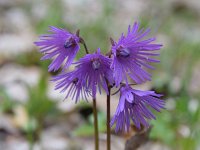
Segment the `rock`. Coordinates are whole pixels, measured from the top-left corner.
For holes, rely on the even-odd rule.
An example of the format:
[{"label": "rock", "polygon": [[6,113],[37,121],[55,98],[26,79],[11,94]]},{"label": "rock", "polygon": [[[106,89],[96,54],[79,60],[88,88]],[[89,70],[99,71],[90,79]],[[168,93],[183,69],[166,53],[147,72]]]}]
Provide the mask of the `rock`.
[{"label": "rock", "polygon": [[7,11],[6,11],[4,16],[5,18],[5,25],[4,27],[9,29],[10,30],[6,30],[10,33],[16,33],[20,34],[31,32],[33,31],[32,28],[29,16],[27,14],[24,9],[18,8],[14,8]]},{"label": "rock", "polygon": [[173,77],[172,81],[170,83],[170,91],[173,93],[178,93],[181,89],[181,77],[177,76]]},{"label": "rock", "polygon": [[166,101],[166,102],[165,106],[167,110],[174,110],[176,107],[176,102],[174,98],[168,98]]},{"label": "rock", "polygon": [[198,95],[200,91],[200,87],[199,89],[200,85],[200,80],[198,80],[200,77],[200,62],[196,63],[197,64],[193,67],[193,71],[192,74],[188,88],[189,93],[191,93],[193,95],[197,94]]},{"label": "rock", "polygon": [[31,14],[35,22],[36,21],[40,21],[44,19],[45,19],[45,18],[48,14],[48,10],[50,9],[47,1],[36,1],[38,2],[32,1],[31,3],[32,7],[31,8],[31,13],[33,14]]},{"label": "rock", "polygon": [[28,35],[23,35],[9,34],[5,34],[0,36],[0,54],[7,58],[12,58],[12,57],[20,54],[21,53],[27,52],[33,49],[33,40],[34,42],[35,38],[31,37],[27,34]]},{"label": "rock", "polygon": [[23,0],[1,0],[0,3],[0,9],[3,8],[10,8],[18,5],[21,4]]},{"label": "rock", "polygon": [[29,18],[24,10],[19,8],[13,8],[3,12],[1,17],[0,19],[1,23],[0,24],[1,30],[0,30],[2,33],[0,37],[0,54],[4,56],[5,57],[11,58],[12,57],[21,54],[19,53],[27,52],[33,49],[34,47],[33,40],[34,42],[36,38],[34,32]]},{"label": "rock", "polygon": [[64,133],[65,129],[63,131],[63,127],[59,126],[55,126],[50,128],[49,128],[42,132],[41,139],[41,145],[42,149],[47,150],[66,150],[68,147],[69,143],[69,139],[66,138]]},{"label": "rock", "polygon": [[[144,10],[148,8],[149,4],[150,3],[146,1],[145,3],[141,0],[137,0],[131,1],[133,0],[127,0],[126,2],[122,1],[117,1],[115,5],[112,9],[113,9],[114,12],[110,18],[106,27],[107,29],[108,27],[108,31],[113,34],[113,38],[116,39],[120,36],[122,32],[125,33],[126,33],[128,25],[132,24],[135,21],[139,21],[138,16],[141,16],[141,12],[142,14]],[[111,6],[112,8],[112,3]],[[111,26],[110,24],[111,21]]]},{"label": "rock", "polygon": [[199,105],[199,100],[195,99],[190,99],[189,102],[188,106],[188,110],[192,113],[196,113],[197,109],[198,111]]},{"label": "rock", "polygon": [[178,127],[178,132],[181,136],[185,138],[190,136],[191,131],[189,127],[185,125],[180,125],[179,129]]},{"label": "rock", "polygon": [[[7,115],[3,114],[5,115],[0,115],[0,129],[5,131],[7,134],[12,135],[18,135],[19,134],[18,130],[17,130],[15,125],[14,124],[13,120],[12,120],[11,116]],[[1,133],[0,135],[0,139],[4,138],[6,136],[1,136]]]},{"label": "rock", "polygon": [[191,1],[185,0],[173,0],[173,3],[172,4],[176,3],[180,5],[186,6],[188,10],[189,9],[191,12],[200,14],[200,1],[198,0],[189,0]]},{"label": "rock", "polygon": [[2,67],[1,66],[0,73],[0,78],[3,80],[0,80],[0,85],[5,85],[18,82],[23,82],[29,85],[30,86],[36,86],[38,83],[40,76],[40,69],[39,69],[36,67],[30,67],[26,68],[16,64],[7,64]]},{"label": "rock", "polygon": [[[86,138],[82,138],[74,137],[72,138],[70,139],[72,140],[70,140],[68,149],[71,150],[71,149],[76,150],[94,150],[94,138],[90,137]],[[124,149],[125,140],[122,138],[115,136],[111,136],[111,146],[113,150],[120,150]],[[99,137],[99,149],[101,150],[105,150],[106,148],[106,134],[100,134]]]},{"label": "rock", "polygon": [[0,80],[0,86],[4,88],[5,91],[12,100],[18,101],[23,103],[27,101],[29,97],[27,87],[27,85],[31,87],[36,86],[40,77],[40,71],[38,68],[34,67],[32,67],[26,68],[19,65],[13,64],[5,64],[0,70],[0,78],[3,80]]},{"label": "rock", "polygon": [[125,146],[125,150],[128,150],[137,149],[143,145],[145,145],[149,139],[149,134],[151,130],[151,127],[149,128],[148,129],[143,131],[144,132],[134,134],[129,138],[127,140]]},{"label": "rock", "polygon": [[[82,25],[90,23],[96,20],[101,16],[102,12],[102,2],[100,1],[87,0],[83,0],[69,1],[64,0],[62,1],[63,5],[63,9],[66,10],[68,10],[67,15],[63,15],[64,22],[73,24],[77,24],[81,23]],[[72,16],[76,16],[77,17],[72,17]],[[84,4],[84,8],[83,6]]]},{"label": "rock", "polygon": [[3,140],[0,144],[0,149],[9,150],[28,150],[29,148],[29,143],[25,140],[21,138],[12,138],[8,139],[9,140],[3,142]]},{"label": "rock", "polygon": [[170,148],[163,144],[156,142],[148,142],[148,143],[143,145],[136,150],[172,150]]},{"label": "rock", "polygon": [[29,121],[28,113],[25,108],[21,105],[16,105],[18,106],[15,106],[14,110],[14,114],[13,121],[15,125],[19,128],[24,129],[30,120]]},{"label": "rock", "polygon": [[7,94],[8,94],[11,99],[19,102],[24,103],[28,100],[29,96],[28,93],[27,88],[24,84],[20,83],[14,83],[10,84],[6,85],[6,86],[5,90]]}]

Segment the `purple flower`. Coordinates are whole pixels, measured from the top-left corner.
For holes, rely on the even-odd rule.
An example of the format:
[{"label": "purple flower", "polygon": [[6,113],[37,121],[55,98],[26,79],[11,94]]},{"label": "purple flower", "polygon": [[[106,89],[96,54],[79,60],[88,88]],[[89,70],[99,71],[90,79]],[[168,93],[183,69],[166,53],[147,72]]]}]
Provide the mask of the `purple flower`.
[{"label": "purple flower", "polygon": [[77,75],[75,71],[73,71],[71,72],[60,74],[57,76],[53,77],[52,81],[57,82],[56,85],[55,90],[60,89],[62,89],[61,92],[66,92],[67,90],[67,96],[66,94],[65,99],[69,97],[71,97],[73,101],[74,99],[76,104],[80,99],[81,98],[87,100],[90,94],[90,90],[89,92],[85,87],[85,82],[83,80],[82,81],[80,76],[78,73]]},{"label": "purple flower", "polygon": [[153,114],[148,108],[149,107],[150,107],[159,112],[160,112],[160,110],[164,108],[164,101],[159,99],[162,95],[158,94],[157,94],[153,91],[141,91],[133,89],[129,86],[122,86],[120,90],[120,99],[114,116],[112,120],[111,121],[111,127],[116,121],[116,126],[115,130],[116,132],[121,131],[128,131],[130,126],[130,120],[132,120],[136,127],[140,129],[141,125],[148,127],[149,125],[147,121],[149,119],[156,119],[156,118]]},{"label": "purple flower", "polygon": [[145,67],[150,69],[154,69],[155,68],[151,66],[147,63],[154,62],[159,62],[158,60],[151,58],[148,57],[151,56],[156,56],[160,54],[155,53],[151,52],[155,50],[160,50],[160,49],[162,45],[158,44],[154,44],[151,42],[155,41],[155,38],[148,38],[144,39],[145,35],[146,37],[150,31],[150,29],[146,29],[146,30],[143,29],[139,30],[139,24],[135,23],[132,28],[129,25],[127,36],[121,35],[121,37],[118,42],[116,42],[112,41],[112,52],[114,56],[111,68],[112,67],[114,71],[113,76],[115,80],[116,84],[116,86],[119,86],[121,81],[125,80],[127,84],[128,83],[126,73],[133,80],[137,83],[139,84],[146,81],[147,80],[151,80],[151,75],[142,68]]},{"label": "purple flower", "polygon": [[[108,91],[106,81],[107,79],[111,84],[112,82],[112,72],[110,68],[111,59],[102,55],[99,48],[96,53],[92,54],[88,54],[75,63],[73,64],[77,64],[77,65],[74,71],[60,75],[54,78],[53,80],[55,81],[59,81],[57,85],[56,84],[56,89],[58,89],[62,88],[62,92],[69,88],[70,89],[67,95],[68,98],[70,92],[72,95],[76,95],[76,101],[78,100],[81,92],[86,91],[85,98],[85,100],[89,92],[90,93],[94,99],[96,96],[97,88],[101,94],[101,87],[108,93]],[[75,85],[74,83],[75,80]]]},{"label": "purple flower", "polygon": [[40,36],[40,40],[34,43],[39,47],[40,47],[40,52],[44,54],[44,56],[40,59],[43,60],[50,59],[54,59],[48,68],[48,71],[55,71],[59,69],[64,61],[66,60],[64,67],[67,68],[70,66],[73,61],[73,60],[75,57],[77,52],[79,51],[80,47],[78,43],[80,42],[80,38],[76,35],[69,32],[63,29],[50,26],[50,28],[49,32],[53,33]]}]

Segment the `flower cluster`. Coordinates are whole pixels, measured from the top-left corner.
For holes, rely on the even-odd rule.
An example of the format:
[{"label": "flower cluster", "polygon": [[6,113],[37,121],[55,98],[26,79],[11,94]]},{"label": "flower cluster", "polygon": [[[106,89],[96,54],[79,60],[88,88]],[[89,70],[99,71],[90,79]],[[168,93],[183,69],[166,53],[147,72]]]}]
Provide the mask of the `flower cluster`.
[{"label": "flower cluster", "polygon": [[[150,31],[150,29],[139,29],[139,23],[135,22],[133,26],[129,26],[128,29],[127,35],[122,34],[117,42],[111,39],[111,43],[112,45],[111,50],[108,56],[102,54],[99,47],[93,54],[87,54],[76,62],[73,62],[76,55],[80,49],[80,44],[85,44],[78,33],[74,34],[62,29],[54,27],[50,27],[51,34],[48,34],[40,36],[40,40],[34,43],[40,48],[40,51],[43,55],[42,60],[51,59],[52,61],[48,68],[48,71],[56,71],[62,67],[62,71],[58,76],[53,77],[52,81],[56,82],[55,90],[59,89],[63,92],[67,92],[66,97],[70,97],[77,102],[81,99],[87,100],[89,97],[96,98],[97,92],[101,93],[102,88],[109,96],[110,94],[108,88],[113,87],[119,88],[120,94],[119,103],[114,116],[111,121],[111,126],[116,123],[116,132],[121,131],[129,131],[131,120],[138,129],[142,126],[149,127],[148,120],[151,119],[155,119],[155,117],[149,108],[159,111],[164,108],[164,101],[160,99],[161,95],[157,94],[153,91],[140,91],[132,88],[130,85],[134,83],[136,84],[140,84],[151,79],[151,75],[144,69],[155,69],[149,64],[160,62],[150,56],[156,56],[160,55],[154,51],[160,50],[162,45],[153,43],[156,38],[146,38]],[[75,69],[71,71],[68,69],[70,65],[75,65]]]}]

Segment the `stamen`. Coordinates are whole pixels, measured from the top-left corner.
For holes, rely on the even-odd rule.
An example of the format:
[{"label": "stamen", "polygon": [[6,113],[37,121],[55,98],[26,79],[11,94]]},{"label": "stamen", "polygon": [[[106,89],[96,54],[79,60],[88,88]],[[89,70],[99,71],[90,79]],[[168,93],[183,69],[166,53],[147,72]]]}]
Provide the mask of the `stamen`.
[{"label": "stamen", "polygon": [[69,38],[69,40],[68,38],[64,44],[64,48],[69,48],[75,44],[75,42],[73,38]]},{"label": "stamen", "polygon": [[78,80],[78,78],[75,78],[72,82],[75,84],[77,84]]},{"label": "stamen", "polygon": [[117,51],[117,55],[124,57],[128,57],[130,54],[130,50],[127,48],[122,48]]},{"label": "stamen", "polygon": [[94,60],[93,62],[92,60],[92,66],[94,70],[98,70],[100,68],[101,64],[98,60]]}]

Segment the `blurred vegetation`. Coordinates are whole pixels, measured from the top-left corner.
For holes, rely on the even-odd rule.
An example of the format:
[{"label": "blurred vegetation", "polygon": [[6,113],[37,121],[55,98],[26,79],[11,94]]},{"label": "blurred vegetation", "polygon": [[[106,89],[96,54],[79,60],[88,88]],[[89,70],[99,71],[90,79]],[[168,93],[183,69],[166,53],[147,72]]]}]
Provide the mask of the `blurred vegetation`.
[{"label": "blurred vegetation", "polygon": [[[190,28],[196,24],[196,20],[199,20],[198,16],[190,9],[176,6],[169,16],[162,16],[161,21],[160,22],[164,21],[157,32],[167,36],[169,41],[169,45],[162,47],[160,59],[162,63],[156,64],[157,70],[153,72],[153,83],[152,88],[159,92],[164,94],[167,103],[170,98],[173,102],[174,108],[172,109],[166,110],[161,113],[157,113],[157,120],[152,121],[153,126],[150,136],[152,140],[163,142],[173,149],[192,150],[199,146],[200,136],[200,111],[199,107],[196,111],[191,111],[188,107],[191,100],[195,99],[200,103],[200,93],[195,94],[191,94],[188,90],[189,83],[191,82],[191,77],[194,70],[194,66],[199,62],[200,55],[199,51],[200,43],[199,39],[194,40],[185,33],[175,32],[175,28],[178,22]],[[50,116],[56,117],[60,113],[56,108],[56,103],[49,99],[46,94],[48,80],[47,67],[50,61],[40,61],[41,55],[34,49],[33,51],[17,56],[13,61],[24,66],[39,66],[42,70],[42,76],[37,86],[35,87],[27,87],[29,92],[29,99],[26,104],[21,104],[26,110],[29,117],[28,124],[23,129],[27,136],[30,142],[38,139],[41,131],[45,125],[45,119]],[[109,37],[113,34],[108,29],[111,17],[116,11],[112,4],[112,1],[103,0],[103,11],[96,20],[90,23],[81,25],[81,23],[77,25],[81,30],[81,35],[85,40],[88,45],[90,50],[93,51],[99,46],[105,53],[109,48]],[[60,27],[64,27],[74,32],[77,29],[71,24],[65,24],[62,20],[64,13],[58,8],[62,7],[60,1],[49,1],[48,16],[43,20],[34,22],[35,29],[38,34],[46,33],[48,25],[52,25]],[[6,113],[10,113],[18,103],[12,101],[6,93],[4,92],[3,87],[0,87],[0,98],[4,99],[0,104],[0,111]],[[87,136],[93,134],[93,125],[92,114],[89,115],[89,120],[79,127],[72,133],[77,136]],[[101,132],[105,132],[105,115],[103,112],[99,112],[99,127]],[[174,91],[172,87],[172,81],[176,75],[180,80],[180,87],[178,90]],[[144,14],[141,18],[141,24],[145,27],[149,25],[152,21]],[[187,127],[190,130],[188,135],[181,134],[183,127]],[[84,51],[82,51],[78,54],[77,59],[84,55]],[[32,139],[33,135],[37,139]]]}]

